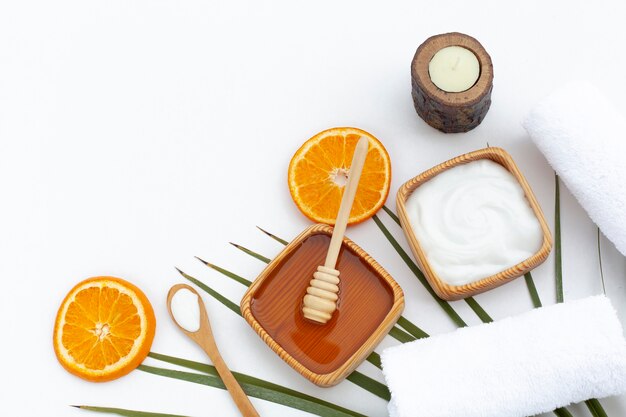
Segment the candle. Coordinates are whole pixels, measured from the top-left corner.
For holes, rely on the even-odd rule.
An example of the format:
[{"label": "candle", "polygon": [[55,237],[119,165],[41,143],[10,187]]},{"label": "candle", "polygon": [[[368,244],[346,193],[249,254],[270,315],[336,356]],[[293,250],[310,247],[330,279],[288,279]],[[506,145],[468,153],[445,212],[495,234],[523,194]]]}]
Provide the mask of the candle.
[{"label": "candle", "polygon": [[479,62],[475,55],[468,49],[458,46],[450,46],[439,50],[433,57],[429,64],[429,74],[432,81],[438,88],[447,92],[461,92],[467,90],[473,86],[478,79],[480,72],[480,67]]},{"label": "candle", "polygon": [[467,132],[481,123],[490,107],[493,76],[493,68],[490,56],[479,42],[471,36],[456,32],[432,36],[420,45],[415,54],[411,66],[412,94],[415,108],[419,116],[431,126],[445,133]]}]

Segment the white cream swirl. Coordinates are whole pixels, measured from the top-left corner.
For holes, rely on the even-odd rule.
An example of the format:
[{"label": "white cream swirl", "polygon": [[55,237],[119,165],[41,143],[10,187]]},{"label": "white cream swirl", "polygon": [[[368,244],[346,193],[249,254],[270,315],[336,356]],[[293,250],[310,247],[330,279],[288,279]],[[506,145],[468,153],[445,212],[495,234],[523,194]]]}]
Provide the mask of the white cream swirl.
[{"label": "white cream swirl", "polygon": [[530,257],[540,249],[543,239],[543,233],[538,220],[525,197],[523,190],[513,175],[501,165],[487,158],[454,167],[437,175],[414,190],[406,202],[407,215],[416,237],[424,251],[433,270],[442,280],[451,285],[461,285],[476,281],[507,269]]}]

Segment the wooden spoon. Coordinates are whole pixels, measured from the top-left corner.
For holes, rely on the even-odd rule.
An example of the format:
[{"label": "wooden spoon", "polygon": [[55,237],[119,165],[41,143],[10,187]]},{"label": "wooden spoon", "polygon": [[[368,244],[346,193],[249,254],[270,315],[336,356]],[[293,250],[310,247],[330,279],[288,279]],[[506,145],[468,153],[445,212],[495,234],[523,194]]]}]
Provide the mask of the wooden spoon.
[{"label": "wooden spoon", "polygon": [[347,183],[344,190],[324,265],[318,267],[304,297],[302,310],[305,318],[323,324],[330,320],[335,309],[338,298],[339,286],[339,271],[335,269],[336,264],[343,241],[343,239],[367,154],[369,145],[368,137],[361,137],[357,143],[349,170]]},{"label": "wooden spoon", "polygon": [[[167,309],[172,319],[179,329],[203,349],[211,360],[239,410],[244,417],[259,417],[258,413],[241,387],[225,363],[217,347],[211,328],[205,306],[202,299],[194,288],[185,284],[176,284],[169,290],[167,298]],[[200,316],[199,319],[200,323],[198,331],[193,332],[189,332],[177,322],[171,308],[171,303],[174,296],[180,289],[187,289],[196,295],[199,307]]]}]

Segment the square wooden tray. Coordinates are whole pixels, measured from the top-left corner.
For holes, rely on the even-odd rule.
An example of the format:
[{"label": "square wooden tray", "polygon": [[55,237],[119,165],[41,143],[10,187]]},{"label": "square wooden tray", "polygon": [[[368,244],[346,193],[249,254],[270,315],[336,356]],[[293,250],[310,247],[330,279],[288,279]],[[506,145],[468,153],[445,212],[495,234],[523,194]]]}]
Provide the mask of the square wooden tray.
[{"label": "square wooden tray", "polygon": [[307,321],[302,314],[302,299],[318,265],[323,265],[327,247],[333,228],[327,225],[317,224],[306,229],[289,244],[276,258],[272,260],[247,291],[241,301],[241,311],[244,318],[270,348],[299,373],[317,385],[325,387],[337,384],[352,372],[375,348],[395,324],[404,307],[404,297],[401,288],[379,264],[349,238],[344,239],[337,266],[341,274],[338,307],[330,321],[323,325]]},{"label": "square wooden tray", "polygon": [[[397,209],[402,227],[416,261],[433,289],[442,299],[451,301],[461,299],[481,293],[504,284],[526,273],[545,261],[552,247],[552,239],[550,231],[542,211],[529,185],[511,157],[505,150],[495,147],[490,147],[462,155],[442,163],[428,170],[408,181],[400,188],[397,194]],[[515,177],[521,186],[529,203],[539,222],[543,233],[543,242],[541,247],[534,255],[514,266],[498,273],[468,284],[457,286],[448,284],[441,280],[431,267],[415,235],[408,219],[405,202],[415,189],[438,174],[456,166],[480,159],[489,159],[503,166]]]}]

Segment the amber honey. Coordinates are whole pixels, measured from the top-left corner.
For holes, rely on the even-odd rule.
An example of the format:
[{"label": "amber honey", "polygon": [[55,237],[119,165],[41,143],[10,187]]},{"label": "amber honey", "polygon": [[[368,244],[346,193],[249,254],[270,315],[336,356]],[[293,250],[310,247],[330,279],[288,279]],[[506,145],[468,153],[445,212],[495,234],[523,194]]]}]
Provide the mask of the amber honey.
[{"label": "amber honey", "polygon": [[330,240],[328,233],[317,232],[307,237],[294,248],[272,269],[252,296],[250,307],[252,314],[260,326],[291,356],[310,371],[319,374],[331,373],[347,362],[367,341],[378,328],[394,306],[394,291],[384,278],[351,248],[344,244],[340,252],[337,267],[341,277],[338,307],[327,324],[319,324],[306,320],[302,313],[302,300],[313,274],[319,265],[323,265]]}]

